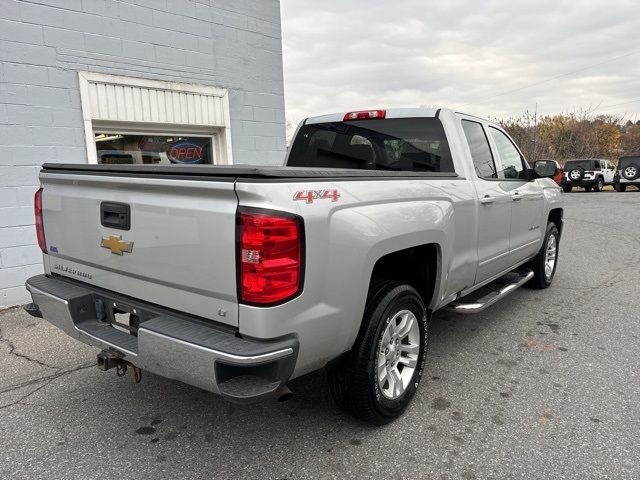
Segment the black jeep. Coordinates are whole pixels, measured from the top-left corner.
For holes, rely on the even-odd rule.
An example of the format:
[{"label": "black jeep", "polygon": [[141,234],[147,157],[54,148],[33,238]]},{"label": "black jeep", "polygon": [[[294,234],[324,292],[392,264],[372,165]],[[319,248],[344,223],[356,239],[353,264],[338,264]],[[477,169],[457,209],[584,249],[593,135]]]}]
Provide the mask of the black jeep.
[{"label": "black jeep", "polygon": [[619,192],[624,192],[628,185],[635,185],[640,191],[640,156],[626,156],[620,158],[614,178],[614,189]]}]

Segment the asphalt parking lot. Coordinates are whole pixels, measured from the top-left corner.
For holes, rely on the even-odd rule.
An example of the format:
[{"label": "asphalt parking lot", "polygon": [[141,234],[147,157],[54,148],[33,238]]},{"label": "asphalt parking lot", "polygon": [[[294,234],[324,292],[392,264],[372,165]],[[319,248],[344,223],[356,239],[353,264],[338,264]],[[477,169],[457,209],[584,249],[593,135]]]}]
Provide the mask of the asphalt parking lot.
[{"label": "asphalt parking lot", "polygon": [[503,302],[474,317],[436,313],[425,380],[409,412],[397,422],[382,428],[371,428],[344,415],[332,403],[322,372],[292,381],[293,399],[285,403],[270,402],[246,407],[234,406],[195,388],[145,373],[141,384],[95,369],[96,349],[79,344],[46,323],[15,309],[0,314],[0,478],[92,479],[97,478],[213,478],[290,479],[313,478],[463,479],[506,478],[640,479],[640,192],[573,193],[566,195],[565,229],[554,286],[544,291],[521,289]]}]

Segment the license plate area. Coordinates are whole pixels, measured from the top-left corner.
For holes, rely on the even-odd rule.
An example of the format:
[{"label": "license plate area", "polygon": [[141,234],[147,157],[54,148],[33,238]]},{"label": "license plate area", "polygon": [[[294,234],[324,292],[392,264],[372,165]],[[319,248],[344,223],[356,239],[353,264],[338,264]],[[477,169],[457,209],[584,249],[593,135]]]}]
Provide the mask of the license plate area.
[{"label": "license plate area", "polygon": [[140,323],[155,316],[155,315],[123,302],[114,301],[111,299],[100,298],[96,300],[97,310],[100,310],[99,304],[101,304],[104,312],[102,320],[111,326],[116,329],[132,335],[137,336]]}]

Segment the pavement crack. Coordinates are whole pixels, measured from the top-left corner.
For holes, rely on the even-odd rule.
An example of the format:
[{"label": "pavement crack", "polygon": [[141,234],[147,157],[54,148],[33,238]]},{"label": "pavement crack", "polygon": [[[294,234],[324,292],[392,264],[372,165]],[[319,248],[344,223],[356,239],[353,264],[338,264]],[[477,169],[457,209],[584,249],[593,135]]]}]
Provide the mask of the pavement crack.
[{"label": "pavement crack", "polygon": [[[10,392],[24,388],[29,386],[35,384],[42,382],[47,382],[47,384],[58,378],[62,376],[82,370],[91,368],[95,366],[95,362],[90,362],[92,363],[83,364],[64,370],[60,370],[56,372],[46,376],[40,377],[17,384],[6,387],[0,390],[0,394]],[[0,407],[0,408],[1,409],[7,406]]]},{"label": "pavement crack", "polygon": [[18,352],[15,346],[12,341],[4,337],[0,328],[0,343],[6,344],[9,348],[9,354],[14,356],[28,361],[47,368],[54,369],[58,369],[58,367],[53,366],[46,363],[42,361],[31,357],[25,354]]},{"label": "pavement crack", "polygon": [[8,404],[0,406],[0,410],[2,410],[19,404],[34,394],[43,389],[51,383],[55,379],[51,379],[47,380],[44,383],[28,393],[22,396],[18,399]]}]

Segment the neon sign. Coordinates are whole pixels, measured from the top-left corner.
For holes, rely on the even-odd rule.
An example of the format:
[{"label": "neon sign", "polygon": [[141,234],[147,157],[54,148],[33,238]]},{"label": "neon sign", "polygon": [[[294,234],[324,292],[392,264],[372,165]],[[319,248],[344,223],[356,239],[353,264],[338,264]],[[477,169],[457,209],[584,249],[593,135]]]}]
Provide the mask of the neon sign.
[{"label": "neon sign", "polygon": [[205,155],[204,148],[201,146],[189,141],[183,140],[184,141],[179,141],[170,146],[167,152],[168,158],[175,163],[182,163],[197,164],[205,162]]}]

